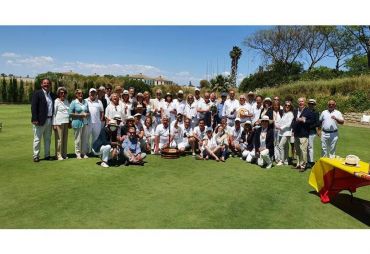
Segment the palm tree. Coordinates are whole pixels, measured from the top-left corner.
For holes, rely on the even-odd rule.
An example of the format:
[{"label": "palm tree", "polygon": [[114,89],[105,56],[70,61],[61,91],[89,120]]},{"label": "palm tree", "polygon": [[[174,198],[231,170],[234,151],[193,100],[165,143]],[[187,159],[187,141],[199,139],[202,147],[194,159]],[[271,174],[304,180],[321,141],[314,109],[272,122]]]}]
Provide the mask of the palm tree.
[{"label": "palm tree", "polygon": [[230,85],[229,80],[230,77],[228,75],[228,77],[221,75],[217,75],[216,77],[210,80],[211,91],[214,92],[227,92],[229,88]]},{"label": "palm tree", "polygon": [[238,60],[239,60],[242,54],[242,50],[239,47],[235,46],[234,46],[232,50],[231,50],[229,54],[231,59],[231,78],[230,76],[231,85],[236,86],[236,80],[238,64]]}]

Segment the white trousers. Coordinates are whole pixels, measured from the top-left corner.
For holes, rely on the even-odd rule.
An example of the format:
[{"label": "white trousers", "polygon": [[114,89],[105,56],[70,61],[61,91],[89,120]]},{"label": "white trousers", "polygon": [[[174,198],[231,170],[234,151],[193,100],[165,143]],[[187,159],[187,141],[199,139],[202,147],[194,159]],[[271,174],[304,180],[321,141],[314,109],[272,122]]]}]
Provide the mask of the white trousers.
[{"label": "white trousers", "polygon": [[99,135],[102,127],[100,126],[102,126],[101,122],[97,122],[99,123],[89,123],[87,126],[87,150],[89,153],[94,142],[95,142]]},{"label": "white trousers", "polygon": [[242,158],[246,160],[247,163],[250,163],[255,156],[255,152],[253,149],[252,151],[244,150],[242,154]]},{"label": "white trousers", "polygon": [[272,163],[272,162],[271,158],[269,154],[269,151],[270,150],[266,149],[260,152],[260,156],[258,160],[257,159],[257,164],[262,167],[264,165],[268,165]]},{"label": "white trousers", "polygon": [[84,127],[78,128],[74,128],[74,136],[75,150],[75,154],[78,156],[87,154],[88,149],[87,148],[87,125],[82,126]]},{"label": "white trousers", "polygon": [[44,125],[42,126],[33,125],[34,140],[33,141],[33,158],[40,157],[40,146],[41,140],[43,137],[44,141],[44,151],[45,157],[51,156],[50,155],[50,148],[52,129],[51,122],[51,118],[47,118],[47,119]]},{"label": "white trousers", "polygon": [[310,163],[314,162],[314,141],[316,134],[310,134],[308,140],[308,152],[307,161]]},{"label": "white trousers", "polygon": [[279,130],[276,130],[275,128],[274,133],[274,157],[275,161],[280,161],[281,159],[281,155],[279,147],[279,142],[281,137],[277,134],[279,134]]},{"label": "white trousers", "polygon": [[322,157],[326,157],[333,158],[335,157],[336,146],[338,139],[338,132],[332,133],[328,133],[322,132],[321,138],[322,148]]},{"label": "white trousers", "polygon": [[280,157],[280,161],[285,162],[287,162],[289,154],[289,150],[290,136],[281,136],[280,138],[279,147]]},{"label": "white trousers", "polygon": [[102,161],[106,162],[107,164],[110,157],[111,151],[111,145],[103,145],[102,147],[101,145],[100,151],[97,152],[92,149],[92,150],[94,154],[100,156],[101,154]]}]

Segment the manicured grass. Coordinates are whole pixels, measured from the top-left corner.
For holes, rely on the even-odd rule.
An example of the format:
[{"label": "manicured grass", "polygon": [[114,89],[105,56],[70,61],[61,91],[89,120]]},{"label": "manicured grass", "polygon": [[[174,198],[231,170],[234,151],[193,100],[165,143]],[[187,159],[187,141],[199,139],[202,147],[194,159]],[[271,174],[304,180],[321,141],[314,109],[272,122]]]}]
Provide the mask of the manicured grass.
[{"label": "manicured grass", "polygon": [[[254,165],[247,164],[236,158],[229,159],[226,163],[218,163],[214,161],[197,161],[190,157],[184,157],[177,160],[164,160],[157,156],[149,156],[144,167],[136,166],[103,168],[96,165],[98,159],[77,160],[32,162],[32,142],[33,138],[29,105],[13,106],[0,105],[0,122],[4,122],[0,137],[0,228],[368,228],[370,224],[370,187],[359,188],[351,204],[348,194],[340,194],[333,204],[323,204],[308,183],[309,172],[299,173],[289,167],[275,167],[270,170],[264,170]],[[340,130],[340,140],[338,146],[338,155],[355,154],[365,161],[370,161],[369,145],[370,129],[343,126]],[[73,130],[69,130],[69,152],[73,154]],[[319,155],[319,142],[316,138],[316,159]]]}]

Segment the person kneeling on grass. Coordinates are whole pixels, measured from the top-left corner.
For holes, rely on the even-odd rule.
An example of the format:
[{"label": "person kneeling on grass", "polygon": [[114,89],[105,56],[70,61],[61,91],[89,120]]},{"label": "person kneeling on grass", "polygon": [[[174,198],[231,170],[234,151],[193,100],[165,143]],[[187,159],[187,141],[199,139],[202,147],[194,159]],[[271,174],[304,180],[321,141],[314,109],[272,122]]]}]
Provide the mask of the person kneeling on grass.
[{"label": "person kneeling on grass", "polygon": [[243,126],[244,130],[242,131],[241,138],[241,145],[242,155],[241,159],[247,161],[245,162],[251,163],[252,159],[255,157],[254,144],[253,142],[254,138],[254,130],[253,130],[251,121],[247,120],[244,124]]},{"label": "person kneeling on grass", "polygon": [[272,166],[272,158],[274,154],[274,133],[272,128],[269,128],[269,124],[272,122],[269,118],[268,116],[263,116],[260,121],[261,123],[261,127],[256,130],[254,140],[255,151],[257,159],[257,164],[262,167],[266,165],[266,169],[270,169]]},{"label": "person kneeling on grass", "polygon": [[142,165],[144,164],[143,160],[146,156],[146,153],[142,153],[141,151],[140,142],[136,134],[136,131],[134,127],[130,127],[128,131],[128,138],[126,138],[122,144],[123,152],[124,156],[127,160],[126,161],[126,165],[132,164],[137,165]]},{"label": "person kneeling on grass", "polygon": [[117,145],[117,130],[118,126],[116,120],[111,119],[109,122],[104,128],[102,128],[98,137],[94,143],[93,142],[92,150],[95,155],[101,155],[101,166],[106,168],[109,167],[108,162],[109,158],[116,158],[118,154]]},{"label": "person kneeling on grass", "polygon": [[204,159],[208,160],[210,157],[215,159],[218,163],[220,160],[216,154],[214,153],[216,152],[220,149],[219,148],[216,143],[215,137],[213,135],[213,131],[211,127],[208,127],[206,130],[206,135],[203,139],[202,142],[200,159]]}]

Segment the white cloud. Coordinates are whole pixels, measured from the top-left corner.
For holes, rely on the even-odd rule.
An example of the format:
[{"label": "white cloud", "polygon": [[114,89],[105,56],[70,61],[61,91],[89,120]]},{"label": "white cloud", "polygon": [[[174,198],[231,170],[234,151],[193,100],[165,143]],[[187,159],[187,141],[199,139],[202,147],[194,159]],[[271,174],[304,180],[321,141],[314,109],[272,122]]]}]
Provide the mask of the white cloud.
[{"label": "white cloud", "polygon": [[149,76],[156,76],[161,75],[161,70],[154,66],[149,65],[129,64],[116,64],[118,63],[110,64],[87,63],[85,62],[78,61],[74,62],[66,62],[60,66],[55,67],[53,70],[56,71],[70,71],[77,72],[83,74],[93,74],[95,73],[100,75],[105,74],[119,75],[134,74],[142,73]]},{"label": "white cloud", "polygon": [[17,58],[21,56],[17,54],[12,52],[4,52],[1,56],[5,58]]}]

